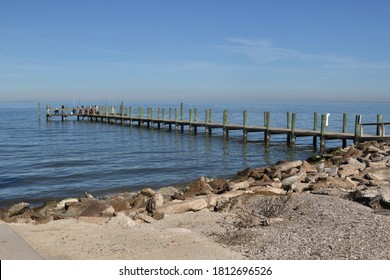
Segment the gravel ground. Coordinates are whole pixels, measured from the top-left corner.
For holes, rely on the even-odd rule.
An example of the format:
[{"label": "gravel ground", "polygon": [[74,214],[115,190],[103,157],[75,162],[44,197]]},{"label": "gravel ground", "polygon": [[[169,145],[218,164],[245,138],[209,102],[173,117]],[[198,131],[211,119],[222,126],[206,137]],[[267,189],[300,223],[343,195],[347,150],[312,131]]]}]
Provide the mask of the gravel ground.
[{"label": "gravel ground", "polygon": [[[314,260],[319,259],[323,260],[330,259],[336,260],[347,259],[363,259],[367,260],[390,259],[390,219],[389,212],[382,210],[380,214],[367,207],[354,202],[335,197],[306,194],[299,194],[291,197],[278,217],[282,218],[269,226],[242,227],[226,226],[225,233],[218,235],[216,239],[223,243],[230,244],[231,248],[242,253],[247,259],[295,259]],[[233,211],[247,209],[244,211],[259,211],[260,200],[268,199],[265,197],[255,196],[248,199],[243,206],[236,207]]]},{"label": "gravel ground", "polygon": [[183,214],[169,214],[162,220],[149,224],[134,225],[128,228],[110,226],[104,218],[88,218],[53,221],[43,225],[23,224],[12,224],[13,228],[34,248],[46,259],[270,259],[275,260],[324,259],[390,259],[390,216],[377,213],[370,208],[354,202],[335,197],[307,194],[294,194],[276,213],[277,219],[273,219],[271,225],[265,226],[259,225],[259,220],[241,223],[245,212],[260,213],[267,204],[267,197],[254,195],[231,205],[229,211],[215,212],[205,210]]}]

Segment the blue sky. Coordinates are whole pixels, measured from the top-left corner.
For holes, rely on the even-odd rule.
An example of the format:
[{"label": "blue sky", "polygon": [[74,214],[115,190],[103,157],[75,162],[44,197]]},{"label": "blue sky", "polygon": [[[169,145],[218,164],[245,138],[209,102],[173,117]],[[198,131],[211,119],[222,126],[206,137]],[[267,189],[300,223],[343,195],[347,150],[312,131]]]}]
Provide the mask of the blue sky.
[{"label": "blue sky", "polygon": [[294,0],[239,0],[235,1],[201,0],[129,1],[121,0],[33,0],[0,0],[0,100],[82,100],[94,102],[105,100],[132,100],[149,102],[170,101],[193,101],[206,102],[221,99],[225,101],[280,100],[325,100],[390,101],[390,1],[384,0],[363,1],[357,0]]}]

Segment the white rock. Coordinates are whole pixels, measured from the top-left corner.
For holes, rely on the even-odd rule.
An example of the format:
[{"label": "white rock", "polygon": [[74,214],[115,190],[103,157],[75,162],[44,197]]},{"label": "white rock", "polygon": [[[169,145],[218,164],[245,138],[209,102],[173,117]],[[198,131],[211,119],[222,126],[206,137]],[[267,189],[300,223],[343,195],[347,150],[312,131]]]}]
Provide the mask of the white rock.
[{"label": "white rock", "polygon": [[66,198],[68,199],[64,199],[57,203],[56,208],[57,209],[63,209],[65,208],[65,204],[68,203],[74,203],[79,202],[79,199],[75,198]]},{"label": "white rock", "polygon": [[203,197],[196,197],[187,199],[183,201],[184,200],[175,200],[169,203],[166,203],[162,206],[157,208],[157,212],[166,213],[176,214],[179,213],[184,213],[190,211],[198,211],[208,207],[207,200],[206,202],[207,197],[201,196]]},{"label": "white rock", "polygon": [[126,229],[130,228],[136,225],[137,225],[137,223],[129,217],[124,215],[120,215],[110,219],[107,224],[111,227],[116,227]]}]

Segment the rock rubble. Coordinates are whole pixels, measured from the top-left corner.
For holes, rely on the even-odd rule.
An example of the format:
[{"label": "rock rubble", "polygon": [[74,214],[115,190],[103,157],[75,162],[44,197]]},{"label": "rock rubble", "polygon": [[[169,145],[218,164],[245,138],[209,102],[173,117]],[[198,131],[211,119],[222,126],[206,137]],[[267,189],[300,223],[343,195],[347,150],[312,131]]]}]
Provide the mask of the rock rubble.
[{"label": "rock rubble", "polygon": [[313,157],[306,160],[297,160],[289,162],[277,162],[275,165],[257,168],[248,168],[237,173],[235,177],[228,180],[219,178],[211,180],[202,177],[181,189],[170,187],[154,190],[147,187],[136,193],[122,193],[107,197],[97,198],[88,193],[82,198],[69,198],[58,201],[48,202],[39,207],[31,208],[28,203],[22,202],[14,205],[7,209],[0,210],[0,219],[9,222],[23,222],[46,223],[52,220],[83,217],[107,217],[107,225],[128,228],[138,223],[152,223],[156,220],[163,219],[166,214],[173,214],[206,209],[213,211],[219,211],[234,199],[244,199],[249,194],[267,196],[282,196],[294,193],[309,193],[319,195],[335,196],[354,201],[377,210],[384,209],[390,209],[390,143],[384,142],[367,142],[341,149],[335,149],[322,156]]}]

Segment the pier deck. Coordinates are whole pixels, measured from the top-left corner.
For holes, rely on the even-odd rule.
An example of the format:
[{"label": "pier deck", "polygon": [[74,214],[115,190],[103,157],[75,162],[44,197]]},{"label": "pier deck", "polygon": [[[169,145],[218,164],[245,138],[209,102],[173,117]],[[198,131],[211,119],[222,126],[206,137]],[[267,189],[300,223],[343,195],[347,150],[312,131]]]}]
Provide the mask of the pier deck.
[{"label": "pier deck", "polygon": [[[376,123],[361,123],[361,115],[355,116],[355,129],[354,133],[347,132],[347,117],[345,112],[343,118],[343,125],[342,132],[336,132],[326,131],[327,123],[327,115],[321,115],[320,119],[317,113],[314,113],[313,130],[296,128],[296,117],[295,112],[291,114],[287,112],[287,127],[283,128],[270,126],[270,112],[264,112],[264,126],[251,125],[247,125],[247,114],[245,110],[243,113],[243,124],[232,124],[228,123],[228,111],[224,110],[222,123],[211,121],[211,109],[206,110],[204,121],[197,121],[197,110],[190,109],[188,119],[184,119],[184,114],[183,103],[180,107],[180,120],[179,117],[179,109],[169,109],[169,115],[167,118],[164,109],[157,109],[157,114],[153,114],[153,109],[149,107],[146,116],[142,113],[142,108],[138,107],[138,115],[134,115],[132,107],[127,108],[122,104],[118,113],[115,106],[101,106],[99,111],[92,108],[88,110],[79,107],[71,108],[57,108],[53,109],[49,106],[46,107],[46,121],[59,118],[63,121],[69,118],[74,118],[97,122],[114,123],[116,124],[146,126],[150,128],[158,127],[158,129],[165,128],[184,131],[185,128],[192,132],[197,133],[199,128],[204,128],[206,134],[211,135],[213,130],[219,129],[222,130],[225,137],[229,137],[229,131],[242,131],[243,139],[247,138],[248,133],[258,132],[264,134],[264,143],[269,144],[271,135],[281,134],[287,136],[287,144],[294,145],[297,137],[313,137],[313,146],[316,147],[319,140],[321,150],[325,149],[325,140],[341,140],[343,146],[346,146],[347,140],[358,142],[374,140],[379,141],[386,141],[390,140],[390,135],[385,135],[385,126],[390,125],[390,122],[382,122],[382,116],[378,114]],[[376,134],[363,134],[363,126],[376,126]]]}]

